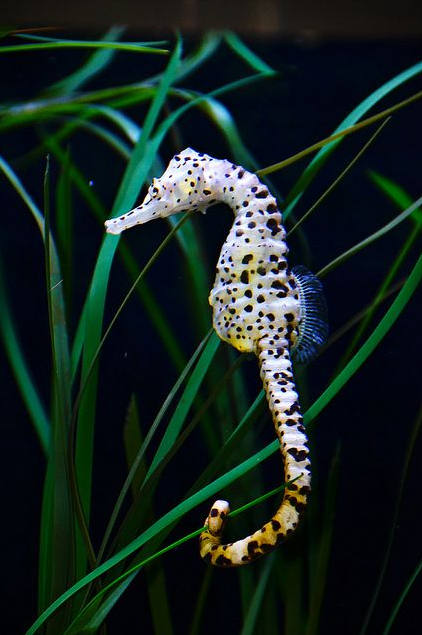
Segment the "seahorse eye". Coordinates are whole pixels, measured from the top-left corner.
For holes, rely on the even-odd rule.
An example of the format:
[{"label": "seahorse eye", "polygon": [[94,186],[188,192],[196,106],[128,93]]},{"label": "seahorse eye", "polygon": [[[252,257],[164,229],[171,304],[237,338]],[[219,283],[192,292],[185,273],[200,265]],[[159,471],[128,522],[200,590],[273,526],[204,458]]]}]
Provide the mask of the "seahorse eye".
[{"label": "seahorse eye", "polygon": [[152,198],[156,198],[159,194],[160,190],[160,184],[158,180],[159,179],[153,178],[152,183],[148,189],[148,193]]}]

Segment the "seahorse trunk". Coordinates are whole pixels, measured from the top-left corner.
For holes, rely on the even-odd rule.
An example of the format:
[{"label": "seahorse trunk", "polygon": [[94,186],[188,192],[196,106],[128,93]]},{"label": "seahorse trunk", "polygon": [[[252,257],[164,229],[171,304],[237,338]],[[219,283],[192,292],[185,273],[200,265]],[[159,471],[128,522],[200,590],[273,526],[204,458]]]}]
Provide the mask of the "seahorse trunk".
[{"label": "seahorse trunk", "polygon": [[269,337],[265,337],[258,342],[258,354],[260,365],[260,373],[278,437],[283,458],[285,481],[295,480],[285,491],[281,505],[270,521],[250,536],[229,544],[221,545],[222,534],[229,507],[227,501],[216,501],[213,506],[206,521],[208,528],[200,536],[200,552],[205,561],[218,566],[227,567],[246,564],[277,547],[296,528],[301,514],[305,507],[310,489],[310,462],[306,436],[294,383],[288,343],[284,337],[276,342]]}]

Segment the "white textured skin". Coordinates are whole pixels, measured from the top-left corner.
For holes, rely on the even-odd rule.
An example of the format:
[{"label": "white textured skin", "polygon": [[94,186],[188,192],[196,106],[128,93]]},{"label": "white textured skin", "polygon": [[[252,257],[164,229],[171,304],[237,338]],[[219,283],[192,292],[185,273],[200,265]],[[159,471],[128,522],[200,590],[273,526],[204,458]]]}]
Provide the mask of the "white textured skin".
[{"label": "white textured skin", "polygon": [[105,223],[108,233],[119,233],[129,227],[185,210],[193,209],[204,210],[218,200],[233,208],[235,220],[220,253],[214,285],[209,297],[213,310],[213,325],[219,337],[243,352],[254,352],[259,358],[261,375],[278,437],[284,462],[285,481],[296,480],[285,493],[281,505],[270,521],[251,535],[228,545],[221,545],[221,535],[229,509],[227,501],[216,501],[207,518],[207,527],[200,537],[200,553],[208,562],[225,567],[246,564],[274,548],[289,534],[294,531],[305,506],[310,488],[310,464],[306,438],[293,378],[290,351],[297,340],[301,313],[299,297],[294,278],[288,270],[287,259],[288,251],[282,219],[275,200],[256,176],[225,160],[218,160],[188,148],[174,157],[162,177],[153,182],[143,203],[132,211]]}]

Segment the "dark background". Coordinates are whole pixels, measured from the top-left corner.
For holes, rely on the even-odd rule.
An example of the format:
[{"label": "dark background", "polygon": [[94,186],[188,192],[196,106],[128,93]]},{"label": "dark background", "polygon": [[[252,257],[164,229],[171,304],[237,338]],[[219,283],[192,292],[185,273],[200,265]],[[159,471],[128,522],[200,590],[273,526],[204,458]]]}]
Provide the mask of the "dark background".
[{"label": "dark background", "polygon": [[[414,297],[380,347],[319,418],[313,432],[314,462],[323,488],[336,443],[341,442],[341,467],[333,546],[320,633],[357,633],[374,587],[385,548],[408,437],[420,405],[420,294]],[[315,33],[310,37],[247,39],[248,44],[281,75],[221,98],[234,116],[245,143],[262,166],[278,161],[330,134],[347,113],[378,86],[419,60],[420,46],[416,39],[326,40]],[[145,422],[151,421],[176,377],[155,334],[135,300],[123,314],[104,351],[99,394],[93,527],[99,537],[125,473],[120,431],[129,394],[137,392]],[[2,406],[3,528],[4,632],[19,633],[34,619],[39,515],[44,467],[44,461],[5,359],[0,366]],[[398,182],[415,200],[420,194],[420,107],[417,103],[396,114],[367,153],[304,227],[312,253],[307,263],[315,272],[338,254],[390,220],[397,211],[370,183],[365,171],[374,169]],[[1,210],[0,246],[17,326],[35,380],[47,405],[50,374],[42,244],[33,222],[6,181],[1,179]],[[329,275],[324,282],[333,332],[370,301],[411,226],[408,221]],[[420,442],[407,481],[392,559],[371,632],[381,632],[390,609],[421,556]],[[2,100],[23,101],[76,67],[85,54],[65,51],[1,57]],[[180,252],[173,244],[147,279],[167,304],[174,329],[182,331],[187,355],[197,346],[198,336],[186,326],[186,302]],[[193,609],[185,600],[185,585],[198,585],[203,572],[193,544],[189,543],[166,557],[176,632],[184,633],[183,622]],[[88,180],[92,180],[105,205],[110,209],[123,168],[81,135],[72,140],[71,151]],[[103,234],[75,196],[75,267],[77,284],[73,315],[76,320]],[[157,513],[164,512],[180,497],[206,463],[192,440],[164,479],[163,494],[157,505]],[[300,215],[334,179],[370,135],[368,129],[343,142],[295,211]],[[200,72],[181,83],[191,88],[212,89],[245,72],[240,61],[223,48]],[[228,150],[205,118],[193,113],[178,124],[183,144],[221,158]],[[141,69],[131,54],[119,54],[106,72],[95,80],[96,87],[142,79],[160,69],[166,60],[143,60]],[[138,591],[132,588],[110,618],[110,633],[150,632]],[[307,405],[323,391],[346,344],[342,339],[309,368]],[[210,263],[215,261],[230,222],[230,214],[220,214],[218,224],[213,210],[196,221],[205,238]],[[213,583],[214,606],[229,632],[240,632],[239,617],[227,607],[225,587],[231,572],[216,572]],[[159,222],[126,236],[142,264],[168,229]],[[405,602],[392,633],[417,633],[421,586],[417,581]],[[36,134],[25,129],[2,137],[2,152],[12,163],[37,143]],[[19,172],[28,190],[41,205],[44,160]],[[111,282],[106,323],[128,287],[117,260]],[[287,192],[305,166],[302,162],[272,176],[280,193]],[[376,108],[385,108],[417,91],[421,81],[417,79],[395,91]],[[278,485],[279,457],[274,457],[265,476],[271,486]],[[258,387],[257,368],[249,360],[246,364],[252,398]],[[186,520],[186,530],[195,529],[207,510],[194,510]],[[257,448],[273,438],[270,422],[260,431]],[[293,264],[303,255],[296,239],[291,242]],[[175,151],[168,138],[161,151],[164,161]],[[399,275],[406,276],[417,256],[415,250]],[[151,39],[151,35],[131,32],[124,39]],[[64,37],[94,37],[98,33],[74,32]],[[58,171],[52,162],[53,183]],[[205,625],[205,632],[213,632],[212,624]],[[170,281],[163,268],[173,271]],[[142,122],[142,112],[132,114]],[[195,45],[194,37],[185,46]]]}]

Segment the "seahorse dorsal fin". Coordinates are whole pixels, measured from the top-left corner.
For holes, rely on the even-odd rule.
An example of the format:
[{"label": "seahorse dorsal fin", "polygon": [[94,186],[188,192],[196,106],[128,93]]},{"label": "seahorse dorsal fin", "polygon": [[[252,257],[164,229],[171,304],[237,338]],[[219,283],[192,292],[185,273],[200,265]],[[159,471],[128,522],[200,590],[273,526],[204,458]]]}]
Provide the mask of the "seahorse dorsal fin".
[{"label": "seahorse dorsal fin", "polygon": [[296,282],[299,292],[301,311],[301,319],[299,325],[299,335],[296,343],[291,352],[294,360],[301,363],[306,363],[312,360],[326,341],[328,336],[328,312],[322,285],[319,279],[303,265],[298,265],[292,268],[292,274]]}]

